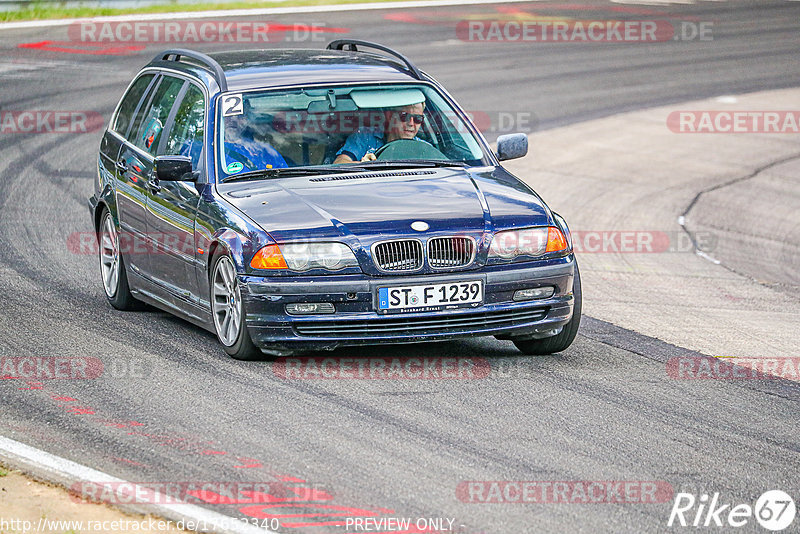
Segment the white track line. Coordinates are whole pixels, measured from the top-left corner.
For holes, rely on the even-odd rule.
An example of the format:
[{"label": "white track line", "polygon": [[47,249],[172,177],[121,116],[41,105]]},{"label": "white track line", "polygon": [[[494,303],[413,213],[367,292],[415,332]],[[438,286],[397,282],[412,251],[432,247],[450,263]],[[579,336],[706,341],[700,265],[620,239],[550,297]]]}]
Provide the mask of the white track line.
[{"label": "white track line", "polygon": [[166,13],[134,14],[88,18],[39,20],[0,23],[0,30],[60,26],[80,22],[100,22],[161,20],[188,19],[218,17],[240,17],[270,15],[321,13],[333,12],[399,9],[487,4],[526,3],[535,2],[544,0],[415,0],[411,1],[383,2],[318,6],[307,6],[222,10]]},{"label": "white track line", "polygon": [[[118,478],[10,439],[0,436],[0,459],[4,460],[9,466],[22,469],[37,478],[68,487],[76,482],[94,482],[119,484],[128,482]],[[262,529],[234,518],[191,504],[151,504],[134,506],[120,505],[113,504],[123,510],[149,514],[162,517],[176,522],[182,520],[206,525],[211,532],[238,534],[278,534],[272,531]],[[169,502],[168,497],[151,491],[154,502]]]}]

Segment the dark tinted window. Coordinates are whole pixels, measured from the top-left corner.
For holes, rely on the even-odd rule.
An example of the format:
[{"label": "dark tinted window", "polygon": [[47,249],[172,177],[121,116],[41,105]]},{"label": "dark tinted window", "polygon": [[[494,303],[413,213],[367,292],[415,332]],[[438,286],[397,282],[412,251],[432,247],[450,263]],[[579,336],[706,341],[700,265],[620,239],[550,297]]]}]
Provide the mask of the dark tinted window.
[{"label": "dark tinted window", "polygon": [[178,94],[184,83],[182,79],[166,76],[162,78],[151,102],[143,114],[137,113],[137,122],[132,131],[136,133],[128,139],[138,147],[155,156],[158,147],[162,132]]},{"label": "dark tinted window", "polygon": [[193,85],[190,85],[178,109],[169,135],[167,139],[164,153],[168,155],[182,155],[191,157],[194,168],[197,168],[203,144],[203,138],[205,111],[205,104],[203,94],[200,89]]},{"label": "dark tinted window", "polygon": [[147,74],[137,79],[132,85],[121,101],[118,112],[112,125],[111,129],[124,136],[127,130],[137,106],[143,95],[153,78],[154,74]]}]

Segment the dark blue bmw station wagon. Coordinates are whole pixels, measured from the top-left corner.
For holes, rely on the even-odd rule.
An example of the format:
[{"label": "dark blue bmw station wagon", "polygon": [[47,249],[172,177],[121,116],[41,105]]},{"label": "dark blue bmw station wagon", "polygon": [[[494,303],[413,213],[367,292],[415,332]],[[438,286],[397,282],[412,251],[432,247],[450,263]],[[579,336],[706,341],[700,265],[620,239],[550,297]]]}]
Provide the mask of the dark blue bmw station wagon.
[{"label": "dark blue bmw station wagon", "polygon": [[528,138],[521,133],[499,137],[495,154],[467,116],[438,83],[397,52],[375,43],[340,39],[323,50],[257,50],[206,55],[188,50],[165,50],[138,73],[120,101],[101,142],[95,191],[89,202],[100,245],[101,276],[107,299],[115,309],[134,309],[143,301],[214,332],[228,354],[243,360],[353,345],[433,341],[483,335],[511,340],[525,354],[548,354],[564,350],[573,342],[580,322],[581,285],[567,224],[536,193],[500,165],[500,161],[526,155]]}]

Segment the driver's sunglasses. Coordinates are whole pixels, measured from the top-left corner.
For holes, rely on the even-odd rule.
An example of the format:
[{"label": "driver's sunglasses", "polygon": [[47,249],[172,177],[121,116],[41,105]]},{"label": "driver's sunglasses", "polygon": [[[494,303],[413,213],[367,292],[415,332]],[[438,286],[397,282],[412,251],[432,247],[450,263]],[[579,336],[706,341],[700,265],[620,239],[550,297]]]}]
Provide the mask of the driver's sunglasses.
[{"label": "driver's sunglasses", "polygon": [[407,123],[411,118],[415,124],[420,125],[424,122],[424,114],[417,114],[405,112],[398,112],[397,115],[399,119],[402,123]]}]

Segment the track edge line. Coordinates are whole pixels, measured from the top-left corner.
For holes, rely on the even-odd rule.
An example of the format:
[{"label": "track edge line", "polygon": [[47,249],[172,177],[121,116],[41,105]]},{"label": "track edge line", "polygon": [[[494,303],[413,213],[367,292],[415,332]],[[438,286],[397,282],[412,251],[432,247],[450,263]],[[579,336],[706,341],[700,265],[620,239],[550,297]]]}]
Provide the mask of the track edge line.
[{"label": "track edge line", "polygon": [[[10,467],[17,468],[36,479],[45,481],[66,488],[75,483],[82,482],[103,482],[130,483],[105,473],[0,435],[0,460]],[[209,527],[204,531],[225,534],[279,534],[273,531],[262,529],[233,517],[209,510],[190,503],[168,504],[148,504],[146,508],[142,504],[104,503],[129,513],[156,515],[175,522],[179,521],[201,523]],[[152,492],[162,497],[165,502],[167,497],[157,492]]]}]

